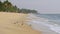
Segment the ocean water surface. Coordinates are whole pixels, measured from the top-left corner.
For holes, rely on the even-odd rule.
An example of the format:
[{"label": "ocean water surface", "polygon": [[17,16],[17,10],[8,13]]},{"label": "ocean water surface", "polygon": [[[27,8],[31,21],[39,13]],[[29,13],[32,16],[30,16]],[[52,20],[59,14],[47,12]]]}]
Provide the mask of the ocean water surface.
[{"label": "ocean water surface", "polygon": [[[49,20],[47,21],[49,22],[45,22],[48,23],[48,27],[51,27],[49,28],[54,31],[59,33],[60,34],[60,14],[38,14],[39,16],[37,17],[41,17]],[[49,25],[50,25],[51,26],[49,26]]]},{"label": "ocean water surface", "polygon": [[41,30],[39,31],[44,31],[45,33],[43,34],[50,34],[48,33],[53,34],[60,34],[60,14],[29,14],[29,17],[28,17],[30,20],[28,24],[32,25],[31,24],[33,25],[31,27],[34,29]]}]

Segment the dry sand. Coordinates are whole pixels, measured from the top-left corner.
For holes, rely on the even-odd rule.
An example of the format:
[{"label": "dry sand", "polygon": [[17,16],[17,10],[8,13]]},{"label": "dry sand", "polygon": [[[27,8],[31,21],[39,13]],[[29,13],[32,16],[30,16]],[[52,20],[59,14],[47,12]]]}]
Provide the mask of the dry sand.
[{"label": "dry sand", "polygon": [[0,34],[41,34],[41,33],[37,31],[32,29],[31,27],[26,24],[25,25],[25,20],[28,20],[25,18],[29,15],[25,14],[23,14],[19,13],[21,14],[17,13],[10,13],[4,12],[0,12]]}]

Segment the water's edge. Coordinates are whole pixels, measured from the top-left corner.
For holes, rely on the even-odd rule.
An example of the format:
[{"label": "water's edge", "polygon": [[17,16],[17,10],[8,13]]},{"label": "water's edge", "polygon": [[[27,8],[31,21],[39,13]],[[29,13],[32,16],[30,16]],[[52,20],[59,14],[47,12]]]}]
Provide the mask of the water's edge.
[{"label": "water's edge", "polygon": [[43,34],[60,34],[60,31],[57,30],[59,27],[57,29],[57,25],[55,24],[56,25],[52,25],[45,22],[47,22],[49,21],[43,18],[38,17],[33,14],[29,14],[29,17],[26,17],[30,19],[29,21],[28,19],[29,23],[27,24],[31,25],[32,28],[36,30],[44,32]]}]

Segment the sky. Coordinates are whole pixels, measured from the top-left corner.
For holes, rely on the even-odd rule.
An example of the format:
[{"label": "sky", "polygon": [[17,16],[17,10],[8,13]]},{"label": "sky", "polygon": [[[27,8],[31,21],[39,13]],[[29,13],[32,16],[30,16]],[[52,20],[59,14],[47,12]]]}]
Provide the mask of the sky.
[{"label": "sky", "polygon": [[[47,14],[52,14],[50,13],[55,14],[60,14],[60,0],[9,0],[12,4],[18,6],[16,7],[23,8],[36,10],[40,13]],[[3,1],[5,0],[1,0]]]}]

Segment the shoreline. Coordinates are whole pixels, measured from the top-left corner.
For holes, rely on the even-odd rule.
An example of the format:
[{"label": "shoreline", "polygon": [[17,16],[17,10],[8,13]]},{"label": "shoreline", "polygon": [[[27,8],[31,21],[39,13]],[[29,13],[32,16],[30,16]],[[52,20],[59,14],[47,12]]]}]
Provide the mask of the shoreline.
[{"label": "shoreline", "polygon": [[4,12],[0,12],[0,28],[1,26],[0,30],[0,34],[40,34],[42,33],[36,30],[33,30],[31,27],[26,24],[26,20],[29,20],[26,18],[28,15],[28,14],[16,13],[12,13]]},{"label": "shoreline", "polygon": [[[39,18],[31,14],[30,16],[28,17],[28,21],[29,21],[28,25],[31,25],[31,27],[36,30],[41,31],[43,34],[59,34],[56,32],[55,31],[51,30],[49,26],[52,26],[50,25],[48,26],[48,24],[45,23],[44,25],[44,23],[45,21],[44,22],[41,22],[39,21]],[[41,20],[41,19],[40,19]],[[44,19],[45,20],[45,19]]]}]

